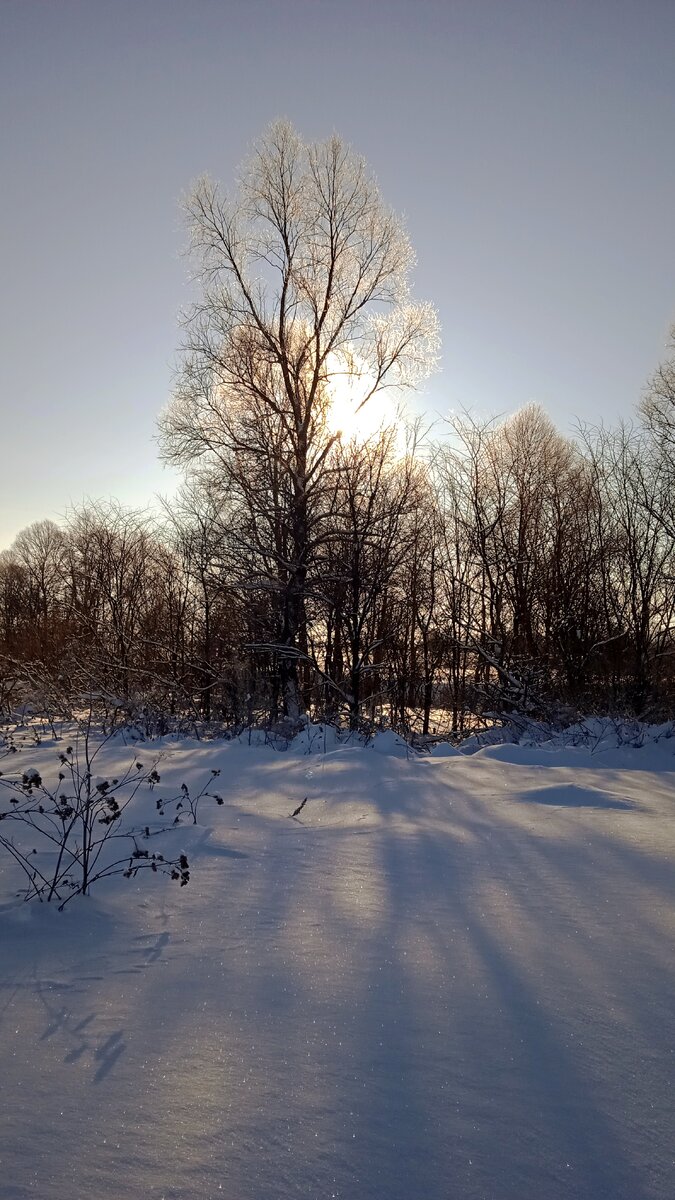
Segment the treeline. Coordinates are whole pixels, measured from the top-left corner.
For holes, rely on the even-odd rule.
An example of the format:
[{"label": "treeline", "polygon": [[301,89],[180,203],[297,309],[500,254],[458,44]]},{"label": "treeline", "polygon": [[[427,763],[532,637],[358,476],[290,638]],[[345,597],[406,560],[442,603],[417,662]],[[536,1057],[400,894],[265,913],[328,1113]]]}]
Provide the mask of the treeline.
[{"label": "treeline", "polygon": [[[241,726],[298,717],[287,704],[289,669],[297,686],[300,710],[356,727],[384,720],[401,729],[462,731],[479,715],[520,713],[557,719],[573,712],[613,712],[655,718],[674,713],[675,507],[666,406],[653,404],[648,426],[587,432],[576,441],[563,437],[539,408],[529,407],[499,424],[456,423],[449,438],[401,450],[396,428],[368,441],[332,444],[310,500],[301,593],[293,576],[290,496],[274,443],[270,441],[266,468],[241,473],[238,486],[212,468],[193,475],[162,521],[111,505],[90,505],[74,513],[61,528],[47,521],[29,526],[0,557],[0,704],[7,715],[28,699],[55,712],[77,708],[87,697],[125,719],[161,722],[183,716]],[[289,604],[294,606],[293,644],[288,642]]]},{"label": "treeline", "polygon": [[75,707],[89,699],[117,714],[162,725],[182,716],[237,725],[284,721],[292,727],[306,712],[357,726],[386,719],[395,727],[462,731],[476,714],[564,715],[564,709],[658,715],[672,712],[675,494],[672,484],[675,365],[667,362],[652,381],[640,428],[590,431],[574,442],[560,435],[540,409],[528,408],[498,425],[462,421],[437,445],[410,431],[405,449],[396,426],[364,439],[364,420],[387,392],[413,386],[435,367],[439,328],[433,306],[411,301],[412,249],[404,227],[383,201],[365,162],[338,138],[306,144],[286,121],[271,125],[244,165],[233,197],[205,178],[186,199],[197,300],[186,315],[177,386],[160,424],[162,455],[185,471],[186,484],[161,523],[111,505],[87,505],[60,528],[47,522],[31,526],[0,559],[0,705],[5,713],[32,696],[41,705]]}]

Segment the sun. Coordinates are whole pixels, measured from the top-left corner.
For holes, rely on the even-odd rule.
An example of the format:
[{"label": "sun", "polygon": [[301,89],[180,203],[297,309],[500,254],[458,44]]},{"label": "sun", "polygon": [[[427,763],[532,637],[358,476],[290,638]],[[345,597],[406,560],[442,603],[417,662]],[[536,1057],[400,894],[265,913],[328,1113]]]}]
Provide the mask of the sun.
[{"label": "sun", "polygon": [[331,433],[338,436],[345,442],[355,441],[362,444],[376,438],[385,430],[395,429],[397,433],[396,443],[405,442],[405,431],[398,408],[390,393],[384,390],[376,391],[371,395],[376,380],[353,354],[348,358],[334,354],[330,356],[327,388],[330,399],[326,420]]}]

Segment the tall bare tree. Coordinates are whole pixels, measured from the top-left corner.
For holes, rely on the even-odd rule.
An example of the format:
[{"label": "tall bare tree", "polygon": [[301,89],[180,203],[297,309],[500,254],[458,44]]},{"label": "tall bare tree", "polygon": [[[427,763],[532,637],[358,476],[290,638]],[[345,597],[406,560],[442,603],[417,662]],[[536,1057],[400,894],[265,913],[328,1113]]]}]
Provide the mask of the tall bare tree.
[{"label": "tall bare tree", "polygon": [[337,135],[322,143],[305,143],[287,122],[272,124],[243,168],[237,192],[230,200],[209,179],[200,181],[187,200],[193,254],[202,295],[187,318],[181,373],[175,395],[162,421],[164,456],[180,464],[209,459],[236,490],[242,474],[255,478],[273,455],[282,500],[283,550],[275,551],[283,702],[287,715],[295,718],[302,706],[297,673],[298,654],[305,652],[308,551],[323,510],[318,498],[335,436],[325,422],[332,391],[341,377],[358,374],[364,383],[362,405],[383,385],[410,385],[431,369],[437,344],[437,321],[431,305],[411,303],[407,286],[414,256],[403,226],[384,204],[365,163]]}]

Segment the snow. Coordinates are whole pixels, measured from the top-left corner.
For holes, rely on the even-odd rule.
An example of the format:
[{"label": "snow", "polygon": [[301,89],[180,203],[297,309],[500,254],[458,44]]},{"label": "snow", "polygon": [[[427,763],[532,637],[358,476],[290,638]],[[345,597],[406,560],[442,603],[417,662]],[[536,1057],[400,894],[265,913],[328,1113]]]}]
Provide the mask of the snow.
[{"label": "snow", "polygon": [[449,742],[439,742],[432,745],[430,749],[430,755],[434,758],[442,758],[457,757],[461,755],[461,751]]},{"label": "snow", "polygon": [[35,768],[28,767],[23,773],[23,782],[27,785],[39,785],[41,781],[39,771]]},{"label": "snow", "polygon": [[410,749],[404,739],[391,730],[386,730],[381,732],[377,732],[370,743],[370,748],[379,754],[403,758],[407,758],[410,753]]},{"label": "snow", "polygon": [[[196,792],[213,768],[224,806],[203,798],[197,826],[183,825],[165,836],[167,846],[190,857],[191,881],[186,889],[154,876],[107,882],[60,914],[52,906],[19,904],[13,895],[16,878],[0,858],[2,1136],[0,1140],[0,1197],[198,1200],[328,1200],[671,1200],[675,1192],[674,1094],[675,752],[668,738],[636,748],[607,737],[597,745],[466,746],[453,755],[413,756],[385,733],[367,748],[306,726],[287,752],[241,740],[213,743],[169,740],[146,749],[109,743],[96,760],[103,779],[121,776],[133,753],[150,763],[161,750],[161,784],[135,799],[138,823],[156,819],[155,799],[186,784]],[[25,749],[4,768],[56,778],[60,742]]]}]

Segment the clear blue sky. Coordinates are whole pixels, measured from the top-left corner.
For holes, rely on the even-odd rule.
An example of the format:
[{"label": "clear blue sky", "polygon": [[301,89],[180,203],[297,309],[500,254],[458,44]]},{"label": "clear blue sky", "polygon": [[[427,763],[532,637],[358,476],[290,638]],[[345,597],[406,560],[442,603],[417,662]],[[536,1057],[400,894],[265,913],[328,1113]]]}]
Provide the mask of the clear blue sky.
[{"label": "clear blue sky", "polygon": [[2,0],[0,7],[0,203],[2,338],[0,361],[0,548],[31,520],[58,516],[88,493],[142,506],[157,491],[171,492],[175,479],[158,464],[154,438],[156,416],[169,395],[178,340],[177,315],[188,294],[178,196],[204,170],[229,184],[251,140],[276,116],[287,116],[311,139],[337,130],[365,155],[378,176],[385,199],[405,215],[419,257],[415,294],[438,305],[444,341],[442,370],[418,403],[438,412],[465,404],[480,413],[509,411],[538,399],[565,431],[575,420],[629,416],[648,374],[662,356],[675,309],[675,8],[674,0],[408,0]]}]

